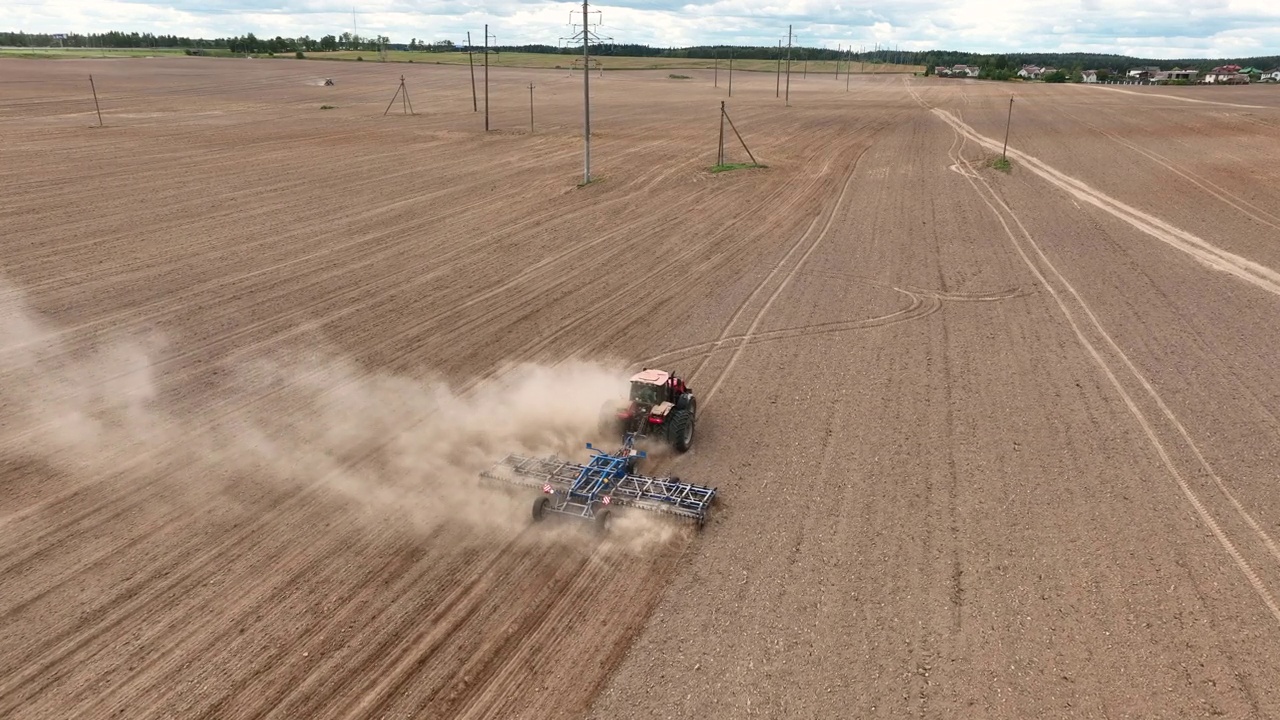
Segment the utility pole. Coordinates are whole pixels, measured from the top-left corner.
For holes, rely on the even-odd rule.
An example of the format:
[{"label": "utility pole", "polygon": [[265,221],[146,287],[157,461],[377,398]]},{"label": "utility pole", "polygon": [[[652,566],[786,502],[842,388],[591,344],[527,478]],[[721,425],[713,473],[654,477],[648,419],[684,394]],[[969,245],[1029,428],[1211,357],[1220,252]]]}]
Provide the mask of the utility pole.
[{"label": "utility pole", "polygon": [[99,121],[99,127],[102,127],[103,125],[98,98],[96,94],[96,87],[91,74],[89,78],[91,85],[91,91],[92,91],[95,103],[95,107]]},{"label": "utility pole", "polygon": [[589,57],[590,36],[589,25],[589,0],[583,0],[583,28],[582,33],[584,65],[583,79],[584,85],[584,184],[590,183],[591,179],[590,172],[590,137],[591,133],[590,124]]},{"label": "utility pole", "polygon": [[729,75],[728,84],[728,93],[729,97],[732,97],[732,84],[733,62],[733,51],[730,47],[729,54],[729,64],[728,71]]},{"label": "utility pole", "polygon": [[[589,7],[589,0],[583,0],[581,11],[583,15],[581,28],[568,38],[561,38],[562,41],[574,42],[581,41],[583,48],[583,90],[584,94],[583,121],[584,155],[584,168],[582,185],[590,184],[591,180],[591,163],[590,89],[589,85],[590,69],[590,45],[593,40],[597,42],[610,38],[602,38],[591,30],[591,12],[600,15],[600,11],[591,11]],[[571,15],[571,27],[575,27],[572,18],[573,11]]]},{"label": "utility pole", "polygon": [[1004,144],[1002,148],[1002,159],[1007,163],[1007,157],[1006,155],[1008,138],[1009,134],[1009,129],[1011,125],[1011,116],[1014,100],[1013,94],[1010,99]]},{"label": "utility pole", "polygon": [[485,132],[490,131],[489,98],[488,57],[488,43],[489,39],[488,24],[485,24],[484,29],[485,36],[484,41],[484,53],[485,57],[484,72],[485,121]]},{"label": "utility pole", "polygon": [[473,112],[478,112],[477,97],[473,59],[472,45],[471,38],[471,34],[468,30],[467,35],[467,47],[471,81],[471,86],[473,97]]},{"label": "utility pole", "polygon": [[789,107],[789,87],[790,81],[791,59],[792,31],[792,26],[789,24],[788,33],[787,58],[787,71],[786,94],[785,104]]},{"label": "utility pole", "polygon": [[531,136],[534,132],[534,91],[535,85],[531,82],[529,86],[530,96],[530,130]]},{"label": "utility pole", "polygon": [[781,39],[778,42],[778,56],[777,61],[776,82],[775,99],[781,96],[781,66],[782,58]]},{"label": "utility pole", "polygon": [[718,149],[717,166],[724,166],[724,135],[725,101],[721,101],[720,114]]},{"label": "utility pole", "polygon": [[718,49],[713,50],[714,66],[714,87],[718,88]]}]

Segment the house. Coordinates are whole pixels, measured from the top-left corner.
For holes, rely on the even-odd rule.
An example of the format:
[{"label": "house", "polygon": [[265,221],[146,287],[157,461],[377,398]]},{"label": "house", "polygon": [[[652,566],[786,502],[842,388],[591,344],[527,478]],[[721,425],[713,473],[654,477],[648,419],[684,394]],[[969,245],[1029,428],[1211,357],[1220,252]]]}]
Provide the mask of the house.
[{"label": "house", "polygon": [[1040,78],[1044,71],[1042,68],[1034,65],[1023,65],[1017,73],[1018,77],[1032,80]]},{"label": "house", "polygon": [[1084,70],[1081,75],[1082,75],[1081,82],[1086,83],[1098,83],[1098,74],[1096,70]]},{"label": "house", "polygon": [[1152,80],[1156,73],[1160,73],[1160,68],[1156,66],[1145,66],[1143,67],[1133,68],[1128,71],[1126,77],[1131,80]]},{"label": "house", "polygon": [[1204,82],[1208,84],[1225,84],[1232,85],[1249,83],[1249,76],[1241,72],[1240,66],[1234,65],[1225,65],[1216,67],[1205,75]]},{"label": "house", "polygon": [[941,77],[945,77],[949,75],[950,71],[947,67],[943,66],[935,66],[934,71],[934,75]]},{"label": "house", "polygon": [[954,77],[966,77],[975,78],[979,76],[980,70],[979,66],[973,66],[958,64],[952,67],[949,74]]},{"label": "house", "polygon": [[1187,69],[1183,69],[1175,67],[1172,70],[1162,73],[1163,77],[1161,79],[1172,81],[1184,81],[1190,83],[1196,82],[1199,74],[1197,70]]},{"label": "house", "polygon": [[1260,81],[1273,83],[1280,82],[1280,68],[1277,68],[1262,74]]}]

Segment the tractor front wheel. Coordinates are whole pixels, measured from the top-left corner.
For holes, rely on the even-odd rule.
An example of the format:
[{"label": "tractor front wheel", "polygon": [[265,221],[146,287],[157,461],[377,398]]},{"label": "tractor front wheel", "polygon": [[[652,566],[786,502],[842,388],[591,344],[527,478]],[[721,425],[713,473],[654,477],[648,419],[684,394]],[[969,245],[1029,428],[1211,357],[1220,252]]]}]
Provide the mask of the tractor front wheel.
[{"label": "tractor front wheel", "polygon": [[535,498],[532,509],[532,517],[535,523],[544,519],[546,510],[550,503],[550,499],[544,496]]}]

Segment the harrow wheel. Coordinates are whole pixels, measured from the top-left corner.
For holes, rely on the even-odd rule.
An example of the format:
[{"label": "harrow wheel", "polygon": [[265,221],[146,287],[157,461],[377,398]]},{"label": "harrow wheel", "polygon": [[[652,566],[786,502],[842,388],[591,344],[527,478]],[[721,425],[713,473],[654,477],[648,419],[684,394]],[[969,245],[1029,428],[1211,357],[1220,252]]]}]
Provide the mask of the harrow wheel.
[{"label": "harrow wheel", "polygon": [[608,535],[612,528],[613,522],[612,511],[609,509],[597,509],[594,514],[594,523],[596,532],[601,536]]},{"label": "harrow wheel", "polygon": [[532,517],[535,523],[544,519],[546,509],[549,505],[550,501],[548,497],[536,497],[533,503],[532,510]]}]

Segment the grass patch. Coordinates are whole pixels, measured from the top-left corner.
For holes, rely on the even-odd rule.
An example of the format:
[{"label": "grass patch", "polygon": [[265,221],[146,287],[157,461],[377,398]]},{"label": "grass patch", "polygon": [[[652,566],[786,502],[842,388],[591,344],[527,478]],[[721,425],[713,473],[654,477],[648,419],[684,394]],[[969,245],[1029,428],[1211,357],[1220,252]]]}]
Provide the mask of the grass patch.
[{"label": "grass patch", "polygon": [[181,48],[138,48],[134,49],[122,48],[25,48],[7,47],[0,49],[0,57],[18,57],[43,59],[56,58],[112,58],[135,57],[173,56],[185,55],[185,50]]},{"label": "grass patch", "polygon": [[1009,173],[1011,170],[1012,166],[1009,160],[1004,156],[994,156],[988,161],[988,166],[998,171]]},{"label": "grass patch", "polygon": [[687,79],[691,79],[691,76],[680,74],[673,74],[675,73],[667,75],[669,79],[680,79],[678,80]]},{"label": "grass patch", "polygon": [[321,111],[322,110],[326,110],[337,109],[336,106],[328,105],[324,105],[320,106]]},{"label": "grass patch", "polygon": [[718,173],[727,172],[744,169],[761,168],[767,168],[767,166],[762,164],[746,163],[725,163],[727,164],[716,165],[711,168],[709,172]]}]

